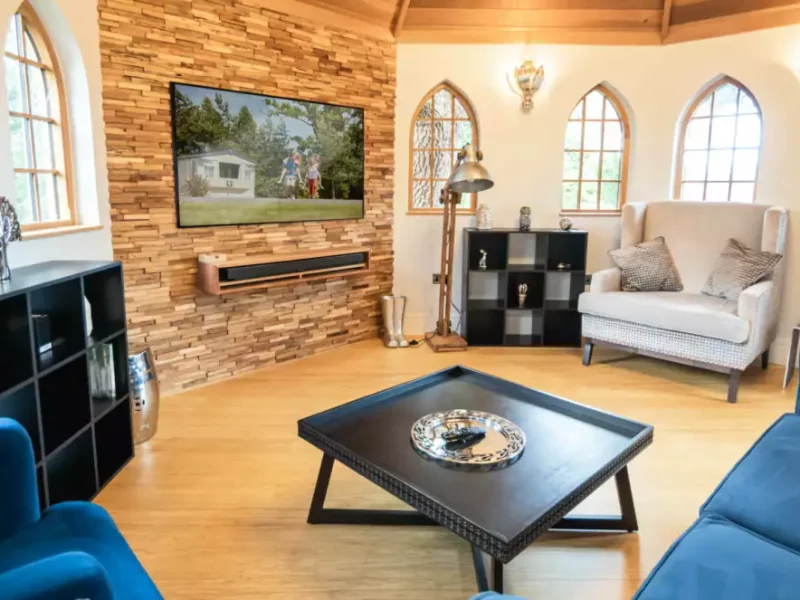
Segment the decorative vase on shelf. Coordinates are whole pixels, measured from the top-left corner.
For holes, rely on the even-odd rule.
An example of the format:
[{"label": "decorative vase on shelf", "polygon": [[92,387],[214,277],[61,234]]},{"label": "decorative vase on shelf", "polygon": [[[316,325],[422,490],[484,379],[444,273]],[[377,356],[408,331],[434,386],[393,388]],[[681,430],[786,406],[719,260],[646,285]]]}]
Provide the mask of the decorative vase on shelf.
[{"label": "decorative vase on shelf", "polygon": [[8,246],[11,242],[16,241],[21,239],[21,235],[20,226],[17,215],[10,201],[4,197],[0,197],[0,282],[9,280],[11,277],[11,272],[8,261]]},{"label": "decorative vase on shelf", "polygon": [[478,206],[476,213],[476,226],[478,230],[490,230],[492,227],[491,216],[491,212],[487,204],[482,204]]},{"label": "decorative vase on shelf", "polygon": [[527,206],[523,206],[520,210],[520,216],[519,227],[520,231],[529,231],[531,226],[531,208]]},{"label": "decorative vase on shelf", "polygon": [[573,224],[571,219],[567,217],[562,217],[564,218],[561,218],[559,223],[560,227],[563,231],[568,231],[572,229]]}]

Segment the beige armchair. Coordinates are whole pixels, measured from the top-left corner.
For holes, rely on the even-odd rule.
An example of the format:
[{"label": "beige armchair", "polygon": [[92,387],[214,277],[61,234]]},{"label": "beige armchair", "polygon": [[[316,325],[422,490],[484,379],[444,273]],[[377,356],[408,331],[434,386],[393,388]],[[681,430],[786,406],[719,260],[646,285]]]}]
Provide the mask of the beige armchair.
[{"label": "beige armchair", "polygon": [[784,208],[745,204],[672,201],[625,205],[622,212],[622,248],[661,236],[665,237],[684,286],[683,292],[643,292],[629,293],[620,291],[620,271],[616,267],[593,274],[590,291],[582,294],[579,300],[579,310],[583,315],[584,365],[590,365],[594,344],[598,344],[729,374],[728,402],[736,402],[740,373],[760,356],[764,369],[768,363],[769,347],[775,339],[779,313],[785,260],[780,262],[772,274],[743,292],[737,302],[701,294],[701,289],[729,238],[735,238],[750,247],[785,254],[789,212]]}]

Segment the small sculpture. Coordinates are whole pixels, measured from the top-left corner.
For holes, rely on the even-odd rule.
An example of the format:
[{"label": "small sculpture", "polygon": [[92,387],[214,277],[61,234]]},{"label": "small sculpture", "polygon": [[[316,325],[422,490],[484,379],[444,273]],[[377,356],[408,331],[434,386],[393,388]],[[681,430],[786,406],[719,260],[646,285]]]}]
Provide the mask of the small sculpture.
[{"label": "small sculpture", "polygon": [[451,451],[458,450],[462,450],[472,446],[483,440],[486,436],[486,430],[479,427],[459,427],[459,428],[446,431],[442,433],[442,438],[445,443],[445,449]]},{"label": "small sculpture", "polygon": [[491,217],[491,213],[489,208],[487,204],[482,204],[478,206],[476,213],[476,225],[478,230],[490,230],[492,227]]},{"label": "small sculpture", "polygon": [[529,231],[531,226],[531,208],[527,206],[523,206],[520,210],[520,218],[519,227],[520,231]]},{"label": "small sculpture", "polygon": [[528,285],[523,283],[518,286],[518,293],[519,307],[524,307],[525,302],[527,295],[528,289]]},{"label": "small sculpture", "polygon": [[0,282],[11,279],[11,272],[8,263],[8,243],[21,239],[20,225],[14,208],[9,200],[4,197],[0,197]]},{"label": "small sculpture", "polygon": [[559,224],[560,228],[564,231],[568,231],[572,229],[573,224],[571,219],[567,217],[562,217],[560,220]]},{"label": "small sculpture", "polygon": [[571,264],[562,262],[557,264],[557,270],[561,271],[570,270],[571,268]]},{"label": "small sculpture", "polygon": [[487,253],[484,249],[480,249],[481,257],[479,261],[478,269],[481,270],[487,270]]}]

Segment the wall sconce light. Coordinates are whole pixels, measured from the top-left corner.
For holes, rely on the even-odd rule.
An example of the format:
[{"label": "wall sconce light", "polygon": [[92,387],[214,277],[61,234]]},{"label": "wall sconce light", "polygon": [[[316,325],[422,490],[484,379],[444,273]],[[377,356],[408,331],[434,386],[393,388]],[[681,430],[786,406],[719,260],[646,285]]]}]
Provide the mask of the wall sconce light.
[{"label": "wall sconce light", "polygon": [[513,76],[509,74],[508,79],[513,91],[522,97],[522,108],[526,111],[533,108],[533,96],[544,85],[544,70],[542,66],[536,67],[535,63],[531,60],[526,60],[523,64],[513,70]]}]

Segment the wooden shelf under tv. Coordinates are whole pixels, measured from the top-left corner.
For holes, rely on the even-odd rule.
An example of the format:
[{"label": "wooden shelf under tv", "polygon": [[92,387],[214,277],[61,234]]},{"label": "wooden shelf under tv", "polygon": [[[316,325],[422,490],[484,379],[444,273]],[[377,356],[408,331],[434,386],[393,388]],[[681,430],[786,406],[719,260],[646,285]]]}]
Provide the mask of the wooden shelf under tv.
[{"label": "wooden shelf under tv", "polygon": [[334,248],[287,253],[254,255],[229,259],[226,254],[203,254],[198,257],[197,288],[206,293],[221,296],[247,292],[252,292],[273,287],[346,276],[363,273],[370,269],[370,248],[358,246],[345,246]]}]

